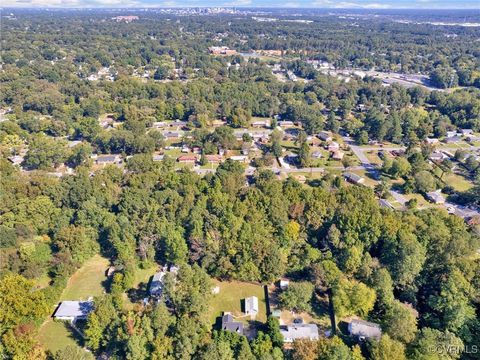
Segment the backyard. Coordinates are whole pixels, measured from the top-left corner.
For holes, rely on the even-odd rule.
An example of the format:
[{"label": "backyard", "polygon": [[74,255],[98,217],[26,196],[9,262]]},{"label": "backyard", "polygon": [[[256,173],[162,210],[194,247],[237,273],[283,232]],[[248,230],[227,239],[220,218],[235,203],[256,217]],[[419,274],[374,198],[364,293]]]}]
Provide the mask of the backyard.
[{"label": "backyard", "polygon": [[262,322],[266,322],[266,305],[264,289],[262,285],[258,284],[235,281],[222,281],[214,280],[214,286],[218,286],[220,289],[219,293],[213,296],[209,311],[209,318],[213,325],[218,317],[222,316],[223,312],[231,312],[236,317],[244,316],[241,306],[241,300],[251,296],[256,296],[259,301],[259,311],[256,320]]}]

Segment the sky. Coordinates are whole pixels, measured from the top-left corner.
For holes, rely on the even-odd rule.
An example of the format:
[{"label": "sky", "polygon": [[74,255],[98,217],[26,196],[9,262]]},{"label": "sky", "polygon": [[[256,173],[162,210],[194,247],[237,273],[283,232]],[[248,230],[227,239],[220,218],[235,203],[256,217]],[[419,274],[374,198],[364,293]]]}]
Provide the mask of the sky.
[{"label": "sky", "polygon": [[463,9],[467,8],[476,9],[480,12],[480,0],[365,0],[346,0],[342,1],[328,0],[1,0],[1,5],[5,7],[37,7],[82,8],[103,7],[107,8],[112,7],[185,7],[210,6],[214,7],[221,6],[252,7],[296,7],[331,8],[400,9],[405,8],[446,9],[452,8]]}]

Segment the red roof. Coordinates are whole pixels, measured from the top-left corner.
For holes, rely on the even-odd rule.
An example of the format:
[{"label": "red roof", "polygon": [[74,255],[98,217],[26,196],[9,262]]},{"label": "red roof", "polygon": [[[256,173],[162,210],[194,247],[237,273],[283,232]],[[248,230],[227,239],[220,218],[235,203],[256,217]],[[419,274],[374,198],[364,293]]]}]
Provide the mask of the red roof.
[{"label": "red roof", "polygon": [[222,160],[222,156],[218,155],[205,155],[206,160],[210,162],[221,162]]},{"label": "red roof", "polygon": [[182,162],[195,162],[197,159],[198,158],[194,155],[184,155],[177,158],[177,161]]}]

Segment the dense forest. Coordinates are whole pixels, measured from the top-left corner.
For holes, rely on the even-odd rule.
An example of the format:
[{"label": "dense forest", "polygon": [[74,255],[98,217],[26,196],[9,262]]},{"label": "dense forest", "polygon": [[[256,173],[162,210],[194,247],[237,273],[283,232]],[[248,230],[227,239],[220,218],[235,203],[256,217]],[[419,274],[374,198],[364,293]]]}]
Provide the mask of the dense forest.
[{"label": "dense forest", "polygon": [[[479,28],[455,27],[456,39],[428,24],[405,24],[380,18],[357,21],[330,16],[312,17],[314,23],[258,22],[246,16],[185,17],[141,12],[139,20],[128,23],[112,21],[110,12],[22,11],[2,21],[2,57],[0,103],[6,114],[0,124],[0,356],[9,359],[208,359],[391,360],[478,359],[480,354],[480,242],[478,226],[438,208],[393,210],[378,205],[378,189],[350,185],[334,172],[303,184],[291,177],[280,179],[265,164],[282,151],[274,129],[260,161],[256,161],[253,175],[245,175],[245,165],[228,159],[204,177],[188,169],[177,169],[173,157],[154,162],[152,154],[166,148],[168,140],[151,126],[157,122],[183,122],[184,143],[201,149],[202,158],[224,149],[239,151],[250,139],[236,140],[233,129],[247,127],[253,117],[289,120],[304,129],[296,142],[304,145],[307,136],[329,129],[333,134],[348,133],[360,145],[382,140],[407,147],[404,157],[383,164],[381,174],[406,179],[406,188],[422,190],[430,149],[422,143],[429,137],[445,137],[448,131],[464,129],[480,130],[480,49],[472,45],[479,36]],[[357,341],[339,327],[338,333],[322,334],[318,340],[299,340],[285,348],[278,320],[272,316],[257,326],[256,336],[249,338],[213,327],[207,315],[213,301],[213,281],[236,281],[269,285],[286,276],[291,280],[288,289],[279,295],[279,308],[330,320],[320,309],[333,308],[337,321],[358,317],[381,325],[382,339]],[[40,326],[56,307],[71,276],[97,253],[108,259],[116,271],[84,324],[82,344],[89,352],[70,346],[52,353],[37,340]],[[314,59],[345,67],[428,74],[443,88],[461,85],[456,91],[428,91],[420,87],[385,86],[376,77],[353,77],[349,82],[314,71],[307,61]],[[167,274],[164,284],[165,301],[139,301],[129,308],[125,303],[139,274],[160,265],[178,265],[178,275]],[[281,64],[308,80],[304,82],[279,81],[272,73],[272,59],[209,55],[208,47],[219,43],[243,53],[257,49],[285,51]],[[455,195],[466,203],[479,204],[480,164],[472,157],[469,164],[476,187]],[[123,168],[113,165],[93,170],[91,154],[121,154],[126,160]],[[105,130],[98,119],[109,113],[120,126]],[[74,172],[58,177],[50,173],[66,164]],[[7,159],[24,153],[21,170]],[[87,79],[107,68],[111,78]],[[225,120],[225,125],[213,129],[214,120]]]}]

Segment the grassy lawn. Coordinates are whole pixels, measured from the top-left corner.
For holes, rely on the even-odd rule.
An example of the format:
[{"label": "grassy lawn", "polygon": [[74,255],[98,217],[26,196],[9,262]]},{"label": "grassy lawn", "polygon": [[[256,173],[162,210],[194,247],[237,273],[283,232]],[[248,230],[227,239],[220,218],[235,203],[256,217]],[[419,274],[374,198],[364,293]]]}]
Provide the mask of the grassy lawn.
[{"label": "grassy lawn", "polygon": [[41,344],[48,350],[54,353],[58,350],[70,345],[80,348],[81,339],[75,331],[70,328],[68,322],[53,321],[51,318],[40,327],[38,339]]},{"label": "grassy lawn", "polygon": [[363,170],[355,170],[351,171],[348,172],[350,172],[358,175],[364,178],[365,180],[364,185],[370,187],[376,187],[374,186],[378,184],[378,182],[370,177],[371,176],[367,171]]},{"label": "grassy lawn", "polygon": [[132,289],[128,290],[124,295],[124,303],[123,303],[125,310],[130,310],[134,309],[136,303],[138,303],[142,299],[147,296],[148,285],[151,277],[159,270],[159,265],[155,265],[146,269],[136,268],[134,283]]},{"label": "grassy lawn", "polygon": [[104,283],[106,280],[105,272],[109,265],[109,260],[99,255],[95,255],[91,259],[87,260],[83,266],[72,275],[68,282],[67,286],[63,292],[60,300],[84,300],[91,296],[100,296],[105,292]]},{"label": "grassy lawn", "polygon": [[464,177],[462,175],[456,174],[449,174],[444,176],[443,181],[448,185],[452,186],[455,190],[460,191],[466,191],[470,189],[473,185],[473,184]]},{"label": "grassy lawn", "polygon": [[220,286],[220,292],[213,296],[209,311],[209,318],[214,325],[217,317],[221,316],[223,312],[230,312],[235,316],[242,316],[241,300],[247,297],[256,296],[259,301],[259,312],[256,318],[257,321],[266,322],[266,304],[263,286],[244,282],[234,281],[222,281],[214,280],[215,286]]}]

